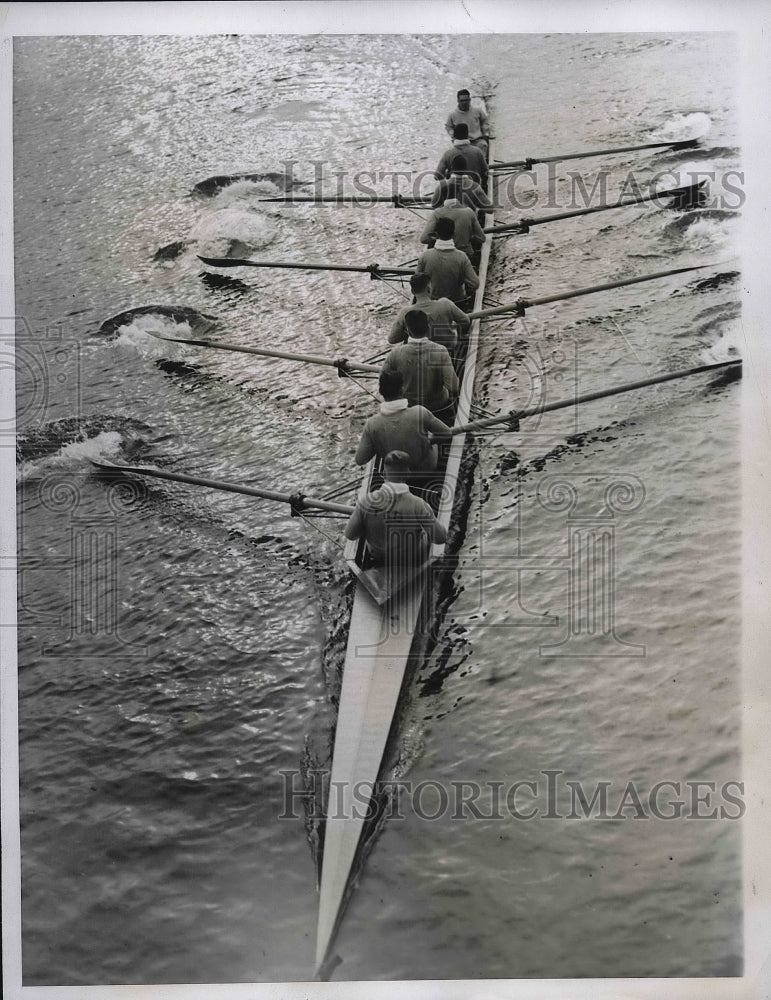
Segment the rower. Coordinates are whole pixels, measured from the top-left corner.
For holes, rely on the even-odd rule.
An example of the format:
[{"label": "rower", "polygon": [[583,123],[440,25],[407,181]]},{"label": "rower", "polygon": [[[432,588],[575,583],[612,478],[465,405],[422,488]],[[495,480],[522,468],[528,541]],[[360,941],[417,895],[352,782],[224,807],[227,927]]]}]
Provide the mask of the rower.
[{"label": "rower", "polygon": [[447,297],[464,311],[473,293],[479,286],[479,279],[466,253],[456,248],[454,241],[455,224],[452,218],[444,217],[437,220],[434,231],[436,238],[433,248],[427,249],[418,260],[416,267],[418,273],[424,272],[430,275],[432,287],[432,295],[437,298]]},{"label": "rower", "polygon": [[447,538],[446,528],[438,521],[427,503],[410,492],[406,479],[410,472],[409,456],[405,452],[396,450],[388,453],[384,460],[385,481],[381,487],[358,501],[345,529],[345,538],[355,541],[363,537],[367,544],[373,565],[392,567],[423,562],[427,558],[430,542],[442,544]]},{"label": "rower", "polygon": [[468,174],[466,158],[461,154],[456,154],[451,162],[451,172],[449,178],[443,178],[437,186],[432,197],[431,208],[435,209],[442,206],[449,196],[451,185],[456,192],[456,197],[463,203],[479,213],[482,220],[485,213],[494,213],[494,207],[484,189]]},{"label": "rower", "polygon": [[431,433],[438,437],[447,436],[447,426],[422,405],[409,406],[409,401],[403,393],[403,374],[399,371],[381,371],[379,379],[379,391],[383,400],[379,413],[368,418],[364,426],[355,457],[356,464],[362,466],[375,457],[382,460],[390,452],[397,451],[406,453],[409,459],[411,473],[407,480],[415,489],[425,482],[425,473],[429,473],[436,469],[438,458],[438,446],[429,441],[427,434]]},{"label": "rower", "polygon": [[481,107],[471,107],[471,101],[470,92],[466,89],[461,89],[456,93],[457,107],[449,114],[444,126],[451,137],[456,127],[460,123],[466,124],[471,142],[479,147],[487,159],[488,151],[489,121],[486,113]]},{"label": "rower", "polygon": [[452,423],[455,402],[459,391],[459,382],[446,347],[428,340],[428,319],[425,313],[412,307],[404,316],[409,335],[407,342],[393,347],[387,356],[382,367],[381,372],[400,372],[403,380],[402,392],[407,398],[410,406],[424,406],[447,424]]},{"label": "rower", "polygon": [[481,149],[470,142],[468,135],[468,126],[464,123],[460,123],[455,127],[452,147],[444,152],[437,166],[434,176],[437,180],[450,177],[452,162],[455,156],[461,155],[465,158],[469,175],[485,189],[487,188],[488,170],[487,160]]},{"label": "rower", "polygon": [[429,339],[446,347],[452,358],[455,355],[459,339],[467,333],[470,323],[469,316],[449,299],[445,297],[434,299],[430,276],[425,271],[411,275],[410,286],[413,293],[413,304],[403,307],[397,315],[388,338],[388,344],[405,343],[409,335],[405,319],[406,313],[415,307],[424,312],[428,318],[429,332]]},{"label": "rower", "polygon": [[474,210],[459,200],[459,185],[454,179],[448,186],[446,199],[443,205],[432,212],[420,237],[420,242],[430,247],[434,246],[436,235],[436,224],[440,218],[451,218],[454,223],[454,241],[456,248],[466,253],[470,260],[478,267],[479,253],[486,237]]}]

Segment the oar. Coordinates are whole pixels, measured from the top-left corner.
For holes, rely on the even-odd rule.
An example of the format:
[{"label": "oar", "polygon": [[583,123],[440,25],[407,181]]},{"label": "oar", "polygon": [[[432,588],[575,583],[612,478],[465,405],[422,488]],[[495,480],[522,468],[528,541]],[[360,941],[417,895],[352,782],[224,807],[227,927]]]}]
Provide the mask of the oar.
[{"label": "oar", "polygon": [[169,342],[219,350],[297,361],[336,368],[342,375],[352,372],[363,372],[375,374],[380,373],[380,368],[371,364],[350,362],[346,359],[335,360],[323,357],[305,354],[284,352],[263,348],[247,347],[202,340],[169,337],[149,331],[145,331],[157,339]]},{"label": "oar", "polygon": [[[709,364],[626,383],[611,389],[600,390],[584,394],[571,399],[564,399],[548,404],[537,405],[517,411],[513,410],[508,413],[451,428],[447,433],[452,436],[501,424],[508,423],[514,424],[527,417],[578,405],[586,402],[619,394],[648,386],[720,369],[742,365],[741,358],[730,361]],[[429,440],[433,437],[429,432]]]},{"label": "oar", "polygon": [[513,303],[474,312],[469,314],[470,319],[485,318],[510,312],[514,312],[516,316],[523,316],[526,310],[531,307],[630,285],[716,266],[713,264],[700,265],[678,268],[632,278],[625,279],[532,299],[520,299]]},{"label": "oar", "polygon": [[676,150],[695,148],[700,142],[699,138],[673,142],[659,142],[608,149],[579,152],[555,155],[548,157],[528,157],[517,161],[495,162],[489,165],[489,170],[497,170],[522,167],[527,169],[536,164],[545,164],[569,160],[636,151],[661,148],[669,148]]},{"label": "oar", "polygon": [[90,463],[102,471],[128,473],[208,488],[221,491],[242,494],[289,504],[295,512],[309,509],[350,515],[354,508],[346,505],[307,497],[300,493],[290,494],[191,476],[141,467],[93,461]]},{"label": "oar", "polygon": [[362,192],[358,195],[294,195],[290,194],[256,199],[256,201],[263,202],[291,204],[298,203],[320,204],[324,203],[343,204],[362,204],[389,203],[397,207],[409,207],[415,205],[423,205],[431,201],[432,195],[416,197],[399,195],[381,196]]},{"label": "oar", "polygon": [[199,259],[208,266],[224,268],[241,267],[278,268],[368,273],[375,279],[383,276],[404,275],[412,275],[415,270],[399,267],[382,267],[377,264],[365,265],[346,265],[327,263],[319,263],[304,261],[291,262],[271,261],[258,261],[236,258],[214,258],[198,255]]},{"label": "oar", "polygon": [[511,233],[518,234],[526,234],[532,226],[578,217],[666,198],[671,198],[681,203],[692,203],[698,198],[707,182],[701,181],[694,184],[616,202],[552,215],[530,218],[523,218],[516,222],[485,228],[483,232],[494,235]]}]

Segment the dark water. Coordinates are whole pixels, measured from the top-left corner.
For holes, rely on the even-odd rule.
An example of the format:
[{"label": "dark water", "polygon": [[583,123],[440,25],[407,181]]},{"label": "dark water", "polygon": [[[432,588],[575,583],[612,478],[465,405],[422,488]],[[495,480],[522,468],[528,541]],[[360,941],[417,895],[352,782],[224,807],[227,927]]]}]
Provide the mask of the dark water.
[{"label": "dark water", "polygon": [[[158,482],[114,483],[93,473],[88,457],[133,461],[197,475],[318,495],[356,478],[351,458],[372,397],[326,369],[162,344],[148,330],[362,360],[380,351],[404,293],[359,275],[248,269],[208,280],[195,254],[389,264],[415,259],[421,219],[393,208],[282,207],[258,201],[324,171],[430,171],[446,144],[442,124],[459,85],[489,95],[500,160],[687,137],[710,127],[702,150],[617,155],[538,168],[507,191],[527,207],[502,212],[503,220],[566,209],[577,171],[588,191],[606,170],[609,199],[633,179],[643,190],[662,172],[714,171],[718,209],[686,215],[641,206],[550,224],[496,243],[490,305],[695,263],[726,262],[712,270],[545,306],[486,325],[477,383],[480,404],[493,413],[736,355],[740,322],[733,250],[738,198],[728,199],[721,178],[739,166],[732,85],[735,52],[726,36],[458,36],[86,37],[20,39],[14,45],[20,565],[19,658],[24,984],[299,981],[311,978],[316,904],[316,866],[303,817],[281,821],[283,772],[328,762],[349,595],[338,546],[342,524],[296,520],[281,506]],[[588,793],[606,781],[613,816],[630,781],[643,800],[659,781],[677,783],[688,812],[692,781],[714,782],[712,808],[730,805],[720,791],[742,777],[739,753],[738,383],[715,387],[702,376],[579,406],[479,440],[467,534],[437,644],[405,697],[394,777],[414,783],[481,783],[480,817],[424,819],[409,801],[376,842],[338,940],[341,980],[738,975],[741,971],[740,824],[730,819],[641,819],[632,799],[615,820],[495,817],[494,783],[536,782],[542,799],[552,770],[569,814],[571,780]],[[571,631],[571,611],[597,582],[570,575],[587,531],[604,539],[612,635]],[[191,193],[202,180],[231,172],[258,175],[208,196]],[[152,309],[102,331],[110,317],[150,304]],[[516,805],[526,813],[534,795],[523,785]]]}]

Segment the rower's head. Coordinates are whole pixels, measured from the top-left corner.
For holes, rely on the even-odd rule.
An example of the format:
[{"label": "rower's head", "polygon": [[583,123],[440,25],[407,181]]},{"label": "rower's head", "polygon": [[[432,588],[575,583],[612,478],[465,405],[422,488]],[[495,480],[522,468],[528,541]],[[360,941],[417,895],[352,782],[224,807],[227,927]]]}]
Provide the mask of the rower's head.
[{"label": "rower's head", "polygon": [[462,174],[466,172],[468,164],[466,157],[461,154],[456,154],[451,161],[451,172],[454,174]]},{"label": "rower's head", "polygon": [[395,450],[385,455],[384,462],[384,473],[386,481],[397,482],[404,482],[411,470],[409,456],[406,452]]},{"label": "rower's head", "polygon": [[464,123],[459,123],[454,126],[453,136],[455,140],[464,140],[468,141],[469,137],[468,126]]},{"label": "rower's head", "polygon": [[431,279],[429,274],[425,272],[417,272],[410,277],[410,284],[411,290],[414,296],[425,294],[431,295]]},{"label": "rower's head", "polygon": [[403,374],[399,371],[382,371],[379,377],[379,392],[384,401],[392,401],[402,398],[403,392]]},{"label": "rower's head", "polygon": [[410,309],[404,316],[405,321],[410,337],[417,339],[428,338],[429,330],[428,318],[422,310],[416,309]]},{"label": "rower's head", "polygon": [[440,240],[450,240],[454,239],[455,229],[455,222],[452,218],[441,216],[436,220],[435,229],[436,238]]},{"label": "rower's head", "polygon": [[468,110],[470,106],[470,99],[471,101],[470,92],[466,89],[462,89],[457,92],[457,102],[459,110]]}]

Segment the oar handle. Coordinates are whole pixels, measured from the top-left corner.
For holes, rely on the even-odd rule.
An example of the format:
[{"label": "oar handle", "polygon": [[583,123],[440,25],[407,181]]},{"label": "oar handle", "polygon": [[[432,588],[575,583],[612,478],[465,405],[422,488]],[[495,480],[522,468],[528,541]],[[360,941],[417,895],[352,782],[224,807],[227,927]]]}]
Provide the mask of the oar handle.
[{"label": "oar handle", "polygon": [[[528,417],[569,407],[645,387],[715,370],[743,365],[741,358],[729,361],[709,364],[631,382],[609,389],[593,391],[570,399],[565,399],[546,404],[541,404],[520,410],[513,410],[507,413],[451,428],[447,432],[453,436],[502,424],[511,423],[513,429],[517,429],[518,421]],[[434,437],[429,433],[429,440]]]},{"label": "oar handle", "polygon": [[347,505],[307,497],[300,493],[290,494],[259,488],[240,485],[154,469],[96,461],[90,463],[103,471],[127,473],[203,487],[225,492],[236,493],[289,504],[295,512],[311,509],[350,515],[354,508]]}]

